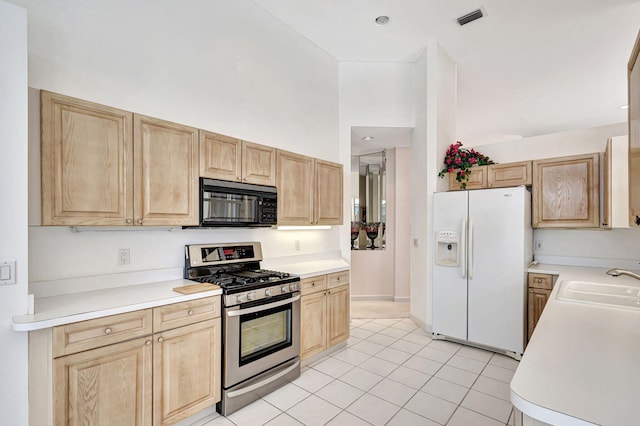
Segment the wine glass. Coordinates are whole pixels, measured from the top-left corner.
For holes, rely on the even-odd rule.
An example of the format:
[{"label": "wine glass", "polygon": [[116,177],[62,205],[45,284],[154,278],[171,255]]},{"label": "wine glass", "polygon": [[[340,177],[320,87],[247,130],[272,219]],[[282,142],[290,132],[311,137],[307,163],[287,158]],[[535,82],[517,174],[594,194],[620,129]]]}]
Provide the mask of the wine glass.
[{"label": "wine glass", "polygon": [[375,238],[377,238],[379,230],[379,222],[371,222],[366,225],[365,229],[367,236],[371,241],[371,249],[375,249],[376,247],[374,243]]},{"label": "wine glass", "polygon": [[357,250],[358,248],[357,243],[355,247],[354,246],[354,242],[358,239],[360,231],[360,223],[358,222],[351,222],[351,241],[352,245],[351,249],[353,250]]}]

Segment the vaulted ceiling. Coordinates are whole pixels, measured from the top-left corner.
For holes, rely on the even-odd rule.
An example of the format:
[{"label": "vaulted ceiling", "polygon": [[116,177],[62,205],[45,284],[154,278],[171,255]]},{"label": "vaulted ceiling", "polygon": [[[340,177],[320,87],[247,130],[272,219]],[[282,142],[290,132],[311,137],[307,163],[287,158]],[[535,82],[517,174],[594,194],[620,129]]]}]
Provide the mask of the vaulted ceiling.
[{"label": "vaulted ceiling", "polygon": [[[374,61],[413,62],[427,42],[436,40],[458,65],[457,138],[474,144],[487,143],[622,122],[627,119],[627,112],[619,107],[627,104],[626,67],[636,35],[640,29],[640,0],[630,0],[414,0],[253,0],[339,61]],[[483,10],[484,17],[463,27],[455,19],[477,9]],[[391,19],[386,26],[376,25],[375,18],[383,14]]]}]

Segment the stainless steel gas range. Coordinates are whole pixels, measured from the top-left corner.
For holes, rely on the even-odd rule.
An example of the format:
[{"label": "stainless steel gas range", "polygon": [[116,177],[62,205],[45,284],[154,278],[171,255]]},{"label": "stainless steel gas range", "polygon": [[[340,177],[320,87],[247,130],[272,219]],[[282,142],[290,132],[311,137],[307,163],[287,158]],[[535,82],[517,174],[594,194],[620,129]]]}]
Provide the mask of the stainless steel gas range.
[{"label": "stainless steel gas range", "polygon": [[185,264],[184,277],[191,280],[214,283],[220,286],[223,292],[223,316],[222,399],[216,408],[222,415],[227,415],[298,377],[300,373],[300,278],[286,273],[261,269],[262,252],[260,242],[190,245],[185,246]]}]

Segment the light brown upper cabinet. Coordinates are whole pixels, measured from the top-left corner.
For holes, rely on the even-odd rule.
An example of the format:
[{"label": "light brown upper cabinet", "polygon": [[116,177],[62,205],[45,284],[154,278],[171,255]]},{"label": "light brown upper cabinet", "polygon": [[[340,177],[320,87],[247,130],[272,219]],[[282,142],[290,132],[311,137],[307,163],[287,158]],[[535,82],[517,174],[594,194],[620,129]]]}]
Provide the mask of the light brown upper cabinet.
[{"label": "light brown upper cabinet", "polygon": [[532,185],[532,161],[523,161],[519,162],[500,164],[493,164],[488,166],[488,182],[487,186],[490,188],[507,187],[525,185]]},{"label": "light brown upper cabinet", "polygon": [[198,224],[198,142],[196,129],[53,93],[41,91],[41,104],[42,225],[90,226],[153,225],[166,226]]},{"label": "light brown upper cabinet", "polygon": [[41,129],[42,225],[129,225],[133,223],[133,166],[132,113],[125,111],[53,93],[41,91]]},{"label": "light brown upper cabinet", "polygon": [[532,225],[538,228],[596,228],[600,227],[599,214],[599,153],[539,160],[533,161],[533,192]]},{"label": "light brown upper cabinet", "polygon": [[[488,166],[484,166],[477,166],[470,168],[469,179],[466,181],[459,182],[458,182],[456,178],[457,172],[449,173],[449,190],[461,190],[465,189],[467,190],[487,188],[487,178]],[[466,182],[466,184],[464,188],[461,187]]]},{"label": "light brown upper cabinet", "polygon": [[209,178],[233,181],[242,181],[248,183],[272,186],[276,186],[276,149],[266,146],[244,141],[216,133],[200,130],[200,176]]},{"label": "light brown upper cabinet", "polygon": [[343,223],[343,165],[318,159],[315,159],[315,179],[316,187],[314,203],[314,213],[315,223],[321,225],[327,225],[332,224],[339,225]]},{"label": "light brown upper cabinet", "polygon": [[[532,186],[532,165],[531,161],[518,162],[480,166],[472,167],[469,175],[469,179],[466,183],[466,189],[470,190],[475,189],[489,188],[510,187],[523,185]],[[449,190],[461,190],[461,182],[456,181],[456,173],[449,173]]]},{"label": "light brown upper cabinet", "polygon": [[278,150],[277,155],[278,218],[278,225],[334,225],[342,224],[343,196],[343,170],[342,165],[321,160],[286,151]]},{"label": "light brown upper cabinet", "polygon": [[640,64],[638,61],[640,50],[640,33],[639,33],[634,46],[628,65],[628,92],[629,150],[629,225],[633,227],[640,227]]},{"label": "light brown upper cabinet", "polygon": [[198,218],[198,129],[150,117],[134,114],[134,167],[135,203],[134,210],[135,224],[142,225],[170,226],[175,225],[197,225]]}]

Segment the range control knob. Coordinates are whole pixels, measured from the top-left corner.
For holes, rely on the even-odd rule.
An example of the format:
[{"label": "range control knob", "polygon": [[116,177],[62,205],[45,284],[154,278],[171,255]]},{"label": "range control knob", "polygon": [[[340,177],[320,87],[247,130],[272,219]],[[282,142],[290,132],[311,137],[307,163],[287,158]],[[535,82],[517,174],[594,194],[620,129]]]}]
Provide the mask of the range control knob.
[{"label": "range control knob", "polygon": [[284,293],[288,292],[289,290],[290,292],[290,286],[288,285],[283,285],[281,288],[281,292]]},{"label": "range control knob", "polygon": [[247,300],[250,301],[255,299],[256,298],[256,294],[255,291],[250,291],[252,292],[247,293]]},{"label": "range control knob", "polygon": [[238,303],[242,303],[244,302],[246,298],[245,294],[239,294],[237,297],[237,301]]},{"label": "range control knob", "polygon": [[295,291],[299,288],[298,287],[297,283],[293,283],[291,284],[290,285],[290,291]]},{"label": "range control knob", "polygon": [[268,296],[272,296],[273,290],[272,288],[269,288],[265,289],[265,296],[270,297]]}]

